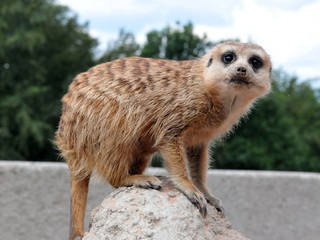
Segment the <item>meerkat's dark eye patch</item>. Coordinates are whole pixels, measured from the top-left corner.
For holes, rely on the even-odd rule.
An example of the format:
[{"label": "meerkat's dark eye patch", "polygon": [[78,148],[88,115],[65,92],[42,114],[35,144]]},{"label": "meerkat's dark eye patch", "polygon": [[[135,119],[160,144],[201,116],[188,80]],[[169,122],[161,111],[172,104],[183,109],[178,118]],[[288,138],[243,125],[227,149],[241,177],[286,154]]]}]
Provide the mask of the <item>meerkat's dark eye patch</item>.
[{"label": "meerkat's dark eye patch", "polygon": [[207,67],[208,67],[212,64],[213,58],[211,57],[208,62]]},{"label": "meerkat's dark eye patch", "polygon": [[223,54],[221,58],[221,59],[224,64],[229,64],[233,62],[236,58],[236,57],[235,53],[231,52],[227,52]]},{"label": "meerkat's dark eye patch", "polygon": [[258,69],[262,67],[263,65],[263,61],[259,56],[253,55],[255,56],[250,57],[248,61],[251,66],[255,69]]}]

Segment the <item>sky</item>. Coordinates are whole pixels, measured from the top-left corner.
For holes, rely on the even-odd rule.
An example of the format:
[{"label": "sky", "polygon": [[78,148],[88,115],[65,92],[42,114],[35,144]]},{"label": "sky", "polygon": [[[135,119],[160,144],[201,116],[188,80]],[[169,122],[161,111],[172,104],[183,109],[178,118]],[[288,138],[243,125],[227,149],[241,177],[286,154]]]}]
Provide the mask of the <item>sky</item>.
[{"label": "sky", "polygon": [[237,38],[244,42],[250,41],[259,44],[268,52],[272,59],[274,68],[280,68],[291,74],[296,75],[303,80],[313,79],[313,84],[320,86],[320,0],[222,0],[89,0],[58,0],[58,3],[69,6],[73,12],[78,15],[80,23],[89,22],[89,31],[91,35],[99,40],[99,47],[101,51],[105,50],[108,41],[117,39],[119,29],[123,28],[127,31],[134,33],[138,42],[143,44],[147,32],[155,29],[159,30],[168,25],[174,25],[176,21],[184,24],[190,21],[194,24],[194,32],[202,36],[205,32],[210,40],[215,41],[224,39]]}]

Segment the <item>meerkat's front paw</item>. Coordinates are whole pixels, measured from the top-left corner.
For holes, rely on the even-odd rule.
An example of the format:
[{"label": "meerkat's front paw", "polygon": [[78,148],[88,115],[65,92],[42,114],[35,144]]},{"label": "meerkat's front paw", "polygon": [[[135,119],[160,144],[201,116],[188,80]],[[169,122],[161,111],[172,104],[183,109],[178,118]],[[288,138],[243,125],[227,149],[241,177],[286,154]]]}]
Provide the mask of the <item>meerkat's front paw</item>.
[{"label": "meerkat's front paw", "polygon": [[225,216],[225,212],[221,202],[222,201],[212,195],[208,193],[205,193],[205,197],[208,203],[216,208],[219,213],[223,216]]},{"label": "meerkat's front paw", "polygon": [[201,215],[205,218],[207,214],[207,202],[203,194],[199,191],[182,191],[186,197],[190,200],[190,202],[198,208]]}]

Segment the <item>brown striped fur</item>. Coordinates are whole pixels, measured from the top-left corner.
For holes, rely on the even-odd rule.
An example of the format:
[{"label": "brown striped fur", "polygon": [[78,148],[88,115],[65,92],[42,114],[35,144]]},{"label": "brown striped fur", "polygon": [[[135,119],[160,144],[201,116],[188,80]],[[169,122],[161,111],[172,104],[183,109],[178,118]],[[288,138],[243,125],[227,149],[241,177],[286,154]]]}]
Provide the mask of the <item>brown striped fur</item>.
[{"label": "brown striped fur", "polygon": [[[160,188],[160,181],[155,177],[142,175],[152,156],[157,151],[161,153],[174,183],[199,209],[202,215],[206,215],[206,200],[222,211],[219,201],[209,193],[205,183],[208,162],[207,151],[209,141],[217,138],[228,132],[249,109],[255,100],[270,90],[270,72],[271,64],[268,56],[258,45],[227,42],[217,46],[202,58],[190,61],[180,61],[158,60],[135,57],[120,59],[95,66],[86,72],[78,75],[70,85],[68,92],[62,99],[63,110],[55,142],[69,166],[72,185],[72,216],[70,240],[83,235],[83,222],[88,180],[93,171],[115,187],[135,185],[145,187]],[[221,63],[221,54],[229,48],[238,53],[240,57],[258,53],[264,61],[264,67],[257,73],[248,70],[248,79],[255,84],[248,86],[241,86],[230,84],[230,77],[234,75],[233,66],[227,67]],[[209,58],[213,58],[211,66],[207,67]],[[239,63],[249,68],[246,60]]]}]

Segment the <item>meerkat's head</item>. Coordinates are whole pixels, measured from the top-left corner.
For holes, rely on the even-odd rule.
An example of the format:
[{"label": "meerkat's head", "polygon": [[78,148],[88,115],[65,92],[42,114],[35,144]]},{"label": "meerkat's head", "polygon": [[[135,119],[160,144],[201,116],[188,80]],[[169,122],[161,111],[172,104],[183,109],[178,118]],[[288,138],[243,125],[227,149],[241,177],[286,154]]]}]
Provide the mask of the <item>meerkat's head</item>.
[{"label": "meerkat's head", "polygon": [[204,70],[204,82],[206,87],[209,91],[217,87],[223,90],[242,94],[246,94],[250,98],[256,98],[265,95],[270,91],[271,85],[271,63],[270,58],[266,52],[259,45],[248,43],[242,43],[231,41],[223,43],[216,46],[201,59]]}]

